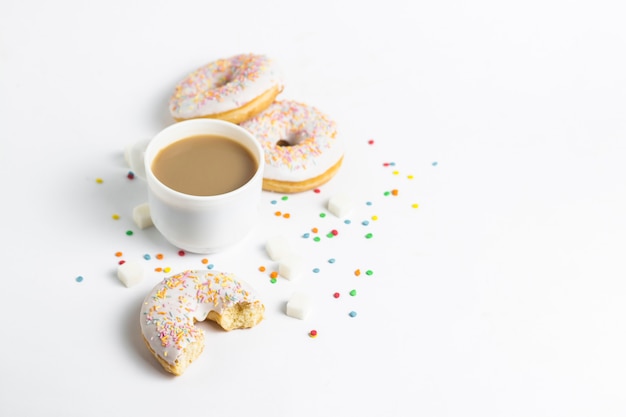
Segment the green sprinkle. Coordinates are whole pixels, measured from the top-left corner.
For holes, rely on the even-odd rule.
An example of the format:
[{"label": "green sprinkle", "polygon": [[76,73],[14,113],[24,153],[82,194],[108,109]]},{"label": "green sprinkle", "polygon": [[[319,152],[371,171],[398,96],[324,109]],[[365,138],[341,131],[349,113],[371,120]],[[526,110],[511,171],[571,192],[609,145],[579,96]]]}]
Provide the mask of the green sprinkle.
[{"label": "green sprinkle", "polygon": [[326,235],[329,239],[330,238],[334,237],[334,234],[331,232],[330,232]]},{"label": "green sprinkle", "polygon": [[357,292],[354,288],[353,290],[352,290],[349,292],[350,296],[356,296]]},{"label": "green sprinkle", "polygon": [[370,276],[373,275],[373,271],[372,270],[368,270],[367,269],[366,274]]},{"label": "green sprinkle", "polygon": [[288,196],[283,196],[281,199],[284,201],[288,200]]},{"label": "green sprinkle", "polygon": [[326,213],[323,213],[323,212],[319,214],[319,217],[322,218],[326,217]]},{"label": "green sprinkle", "polygon": [[385,193],[384,191],[384,196],[387,196],[391,195],[391,192],[387,191]]},{"label": "green sprinkle", "polygon": [[317,236],[312,239],[316,242],[318,242],[322,239],[318,236]]},{"label": "green sprinkle", "polygon": [[272,284],[276,283],[277,281],[277,279],[275,278],[271,278],[270,281]]},{"label": "green sprinkle", "polygon": [[369,233],[365,235],[365,238],[370,239],[374,236],[373,235],[372,233]]},{"label": "green sprinkle", "polygon": [[131,230],[127,230],[126,233],[127,236],[131,236],[133,235],[133,231]]}]

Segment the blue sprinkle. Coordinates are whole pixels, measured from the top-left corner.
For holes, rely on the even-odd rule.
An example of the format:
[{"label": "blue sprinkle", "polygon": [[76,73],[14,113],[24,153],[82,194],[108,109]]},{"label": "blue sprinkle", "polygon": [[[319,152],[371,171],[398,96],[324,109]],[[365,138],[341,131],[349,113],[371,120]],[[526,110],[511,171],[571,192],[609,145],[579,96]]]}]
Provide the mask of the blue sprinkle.
[{"label": "blue sprinkle", "polygon": [[318,268],[314,268],[313,271],[315,273],[319,273],[320,271],[320,269]]},{"label": "blue sprinkle", "polygon": [[438,164],[437,160],[436,162],[435,160],[433,163],[432,161],[432,166],[437,166]]},{"label": "blue sprinkle", "polygon": [[362,225],[365,226],[369,225],[369,221],[368,220],[364,220],[363,222],[362,220]]},{"label": "blue sprinkle", "polygon": [[74,279],[79,283],[82,282],[84,278],[82,277],[84,276],[78,276]]},{"label": "blue sprinkle", "polygon": [[214,264],[208,264],[207,267],[207,269],[212,269],[214,268]]},{"label": "blue sprinkle", "polygon": [[371,206],[373,203],[371,201],[367,201],[366,204],[366,205]]},{"label": "blue sprinkle", "polygon": [[355,311],[351,311],[349,314],[350,317],[356,317],[357,313]]},{"label": "blue sprinkle", "polygon": [[305,233],[301,236],[304,238],[309,238],[310,236],[310,234],[309,233]]},{"label": "blue sprinkle", "polygon": [[390,162],[389,165],[391,166],[395,166],[396,165],[395,162]]},{"label": "blue sprinkle", "polygon": [[335,259],[333,258],[329,259],[328,262],[332,264],[333,263],[335,263]]},{"label": "blue sprinkle", "polygon": [[276,200],[272,200],[271,203],[271,204],[275,204],[273,205],[277,204],[277,201]]},{"label": "blue sprinkle", "polygon": [[351,220],[347,219],[343,221],[345,222],[343,223],[347,224],[351,224]]},{"label": "blue sprinkle", "polygon": [[144,254],[146,255],[143,255],[143,258],[146,260],[150,260],[151,258],[152,257],[148,254]]}]

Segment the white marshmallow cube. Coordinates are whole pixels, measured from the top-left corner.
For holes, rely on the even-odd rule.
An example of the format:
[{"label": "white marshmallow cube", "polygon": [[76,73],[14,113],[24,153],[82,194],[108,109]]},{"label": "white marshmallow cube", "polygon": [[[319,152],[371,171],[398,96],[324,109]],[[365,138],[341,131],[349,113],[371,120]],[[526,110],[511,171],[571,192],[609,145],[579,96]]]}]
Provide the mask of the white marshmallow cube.
[{"label": "white marshmallow cube", "polygon": [[144,229],[153,226],[153,223],[151,218],[150,209],[148,203],[145,203],[137,206],[133,209],[133,219],[135,223],[140,229]]},{"label": "white marshmallow cube", "polygon": [[135,261],[127,261],[117,267],[117,275],[119,280],[127,287],[131,287],[137,284],[143,280],[144,273],[142,266],[139,262]]},{"label": "white marshmallow cube", "polygon": [[265,248],[269,256],[272,260],[277,261],[284,257],[290,253],[290,249],[288,240],[282,235],[278,235],[271,238],[267,240]]},{"label": "white marshmallow cube", "polygon": [[331,213],[340,218],[347,216],[353,209],[354,205],[353,200],[348,195],[344,194],[339,194],[330,198],[328,202],[328,209]]},{"label": "white marshmallow cube", "polygon": [[288,302],[286,308],[286,314],[291,317],[303,320],[309,315],[312,309],[312,303],[311,299],[307,294],[300,292],[293,294],[293,295]]},{"label": "white marshmallow cube", "polygon": [[280,260],[278,270],[279,275],[289,280],[293,280],[299,278],[302,274],[304,270],[303,262],[301,257],[295,254],[284,255]]}]

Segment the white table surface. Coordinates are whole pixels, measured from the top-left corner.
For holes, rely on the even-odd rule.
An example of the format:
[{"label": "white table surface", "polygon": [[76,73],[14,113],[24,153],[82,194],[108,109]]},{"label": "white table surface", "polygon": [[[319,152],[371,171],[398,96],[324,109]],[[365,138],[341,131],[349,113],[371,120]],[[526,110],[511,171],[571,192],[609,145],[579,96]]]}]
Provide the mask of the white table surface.
[{"label": "white table surface", "polygon": [[[7,0],[0,4],[0,168],[2,252],[0,267],[0,416],[39,416],[260,415],[269,416],[623,416],[626,411],[626,30],[621,1],[500,1],[376,2],[212,1],[44,2]],[[263,194],[258,225],[244,242],[229,251],[207,257],[215,269],[234,272],[254,285],[268,310],[265,319],[257,328],[227,333],[207,324],[205,353],[179,378],[165,373],[143,345],[139,327],[140,300],[166,275],[155,268],[205,268],[202,255],[180,255],[153,229],[139,230],[131,219],[132,208],[146,200],[145,183],[128,179],[122,150],[172,123],[166,106],[175,84],[187,73],[212,60],[244,52],[266,53],[280,62],[287,77],[283,97],[312,104],[336,119],[348,150],[340,173],[317,193]],[[263,249],[267,238],[283,233],[305,257],[306,273],[299,280],[270,282],[268,272],[276,268]],[[120,259],[144,261],[145,277],[139,285],[128,289],[115,278]],[[306,321],[287,317],[284,304],[296,290],[310,294],[315,307]],[[329,214],[323,218],[328,197],[350,191],[356,206],[347,223]]]}]

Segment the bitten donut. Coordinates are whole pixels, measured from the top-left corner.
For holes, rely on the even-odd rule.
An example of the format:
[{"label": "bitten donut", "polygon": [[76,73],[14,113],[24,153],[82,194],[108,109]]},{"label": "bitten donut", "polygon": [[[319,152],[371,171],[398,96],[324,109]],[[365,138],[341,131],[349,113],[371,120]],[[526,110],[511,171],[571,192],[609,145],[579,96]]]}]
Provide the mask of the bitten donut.
[{"label": "bitten donut", "polygon": [[253,327],[262,320],[265,308],[247,284],[236,279],[233,274],[211,271],[197,271],[189,270],[164,279],[147,295],[141,309],[140,321],[144,340],[149,349],[166,371],[181,376],[186,369],[204,350],[204,332],[194,324],[207,319],[215,321],[225,330],[229,330]]},{"label": "bitten donut", "polygon": [[337,136],[336,123],[316,108],[312,106],[289,100],[279,101],[273,103],[261,113],[240,124],[260,141],[264,150],[265,166],[263,184],[263,190],[285,193],[293,193],[309,190],[319,186],[330,180],[340,168],[344,153],[343,143]]},{"label": "bitten donut", "polygon": [[220,59],[203,66],[192,72],[177,84],[169,103],[170,114],[177,121],[195,118],[217,118],[235,123],[239,123],[257,114],[271,104],[283,88],[282,76],[274,62],[264,55],[248,54],[241,54],[224,59]]}]

